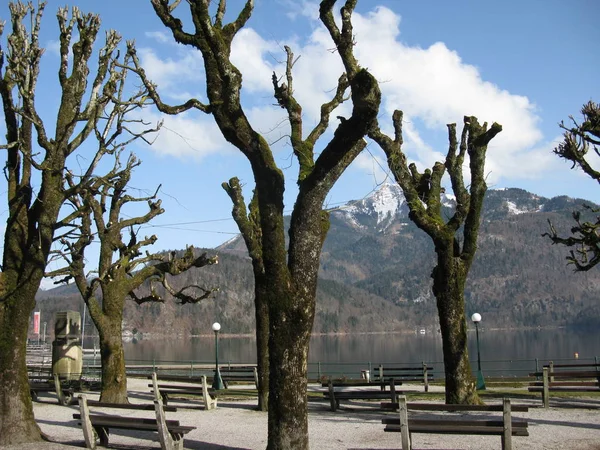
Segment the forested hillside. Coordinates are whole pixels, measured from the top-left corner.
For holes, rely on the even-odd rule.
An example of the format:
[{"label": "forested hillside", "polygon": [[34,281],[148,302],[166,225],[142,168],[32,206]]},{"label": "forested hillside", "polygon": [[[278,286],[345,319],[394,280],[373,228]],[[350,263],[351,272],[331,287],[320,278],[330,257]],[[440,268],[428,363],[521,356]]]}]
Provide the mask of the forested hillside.
[{"label": "forested hillside", "polygon": [[[412,331],[422,328],[437,329],[437,312],[431,289],[430,275],[435,257],[431,241],[407,219],[400,192],[387,184],[386,202],[396,202],[394,206],[382,205],[381,195],[355,202],[331,214],[331,228],[323,250],[314,332]],[[575,273],[566,263],[566,248],[556,246],[540,235],[548,229],[548,218],[560,229],[569,231],[571,224],[571,211],[583,201],[562,197],[547,199],[517,189],[488,191],[479,242],[479,249],[469,279],[466,292],[468,313],[481,312],[486,327],[600,326],[600,273],[595,270],[585,273]],[[125,311],[125,328],[142,332],[171,335],[210,334],[213,321],[222,323],[224,333],[253,333],[254,320],[252,271],[241,240],[237,238],[218,249],[202,250],[219,255],[219,265],[193,270],[170,281],[176,287],[192,284],[221,288],[214,297],[196,305],[178,305],[172,299],[163,304],[146,304],[139,306],[131,301]],[[83,310],[83,304],[72,287],[62,287],[55,290],[40,292],[37,304],[46,318],[57,310],[72,309]]]}]

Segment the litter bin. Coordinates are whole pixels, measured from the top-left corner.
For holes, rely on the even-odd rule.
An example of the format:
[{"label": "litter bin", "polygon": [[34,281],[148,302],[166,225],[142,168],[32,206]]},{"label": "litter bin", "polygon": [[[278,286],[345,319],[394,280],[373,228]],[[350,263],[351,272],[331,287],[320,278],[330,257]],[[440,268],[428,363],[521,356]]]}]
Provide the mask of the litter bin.
[{"label": "litter bin", "polygon": [[61,380],[79,380],[82,372],[83,361],[81,343],[81,317],[79,312],[75,311],[64,311],[56,313],[55,326],[55,339],[52,344],[52,370],[53,374],[58,374]]},{"label": "litter bin", "polygon": [[363,379],[367,381],[368,382],[370,382],[370,370],[361,370],[361,379]]}]

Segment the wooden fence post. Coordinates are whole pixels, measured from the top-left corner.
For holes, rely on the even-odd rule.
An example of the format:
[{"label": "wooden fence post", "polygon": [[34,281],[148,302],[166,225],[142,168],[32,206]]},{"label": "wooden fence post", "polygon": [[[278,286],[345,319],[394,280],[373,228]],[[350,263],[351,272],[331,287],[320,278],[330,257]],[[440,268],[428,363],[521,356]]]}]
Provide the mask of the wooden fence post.
[{"label": "wooden fence post", "polygon": [[549,368],[547,367],[543,367],[543,404],[544,408],[548,408],[549,406]]}]

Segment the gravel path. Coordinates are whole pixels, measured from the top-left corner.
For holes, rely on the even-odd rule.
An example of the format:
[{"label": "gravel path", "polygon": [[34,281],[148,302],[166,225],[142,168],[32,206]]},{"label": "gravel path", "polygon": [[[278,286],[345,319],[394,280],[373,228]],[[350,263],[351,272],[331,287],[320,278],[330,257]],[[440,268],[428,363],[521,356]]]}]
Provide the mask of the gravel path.
[{"label": "gravel path", "polygon": [[[541,401],[519,400],[518,404],[529,403],[531,407],[528,413],[514,413],[516,417],[526,418],[529,422],[530,437],[513,437],[513,449],[543,450],[564,449],[589,450],[600,450],[600,398],[590,399],[564,400],[551,399],[551,409],[540,408]],[[184,425],[196,426],[198,428],[185,436],[185,448],[210,450],[240,449],[265,449],[267,442],[267,414],[252,410],[257,400],[233,401],[219,401],[217,410],[207,411],[181,408],[176,412],[167,413],[167,418],[176,418]],[[401,447],[399,433],[384,433],[381,418],[384,413],[373,407],[373,403],[359,402],[343,405],[336,413],[330,412],[328,402],[309,402],[309,428],[311,448],[316,450],[351,449],[397,449]],[[77,447],[84,447],[82,431],[71,415],[79,410],[77,406],[60,407],[52,397],[45,397],[48,402],[34,403],[36,419],[43,431],[53,442],[40,444],[0,447],[8,450],[61,449]],[[470,449],[477,450],[500,449],[500,436],[425,435],[417,433],[413,438],[414,449]],[[126,449],[160,449],[156,434],[115,430],[111,435],[111,448]],[[129,379],[129,386],[131,402],[150,402],[152,398],[147,387],[148,380]],[[153,416],[153,411],[117,411],[121,415]]]}]

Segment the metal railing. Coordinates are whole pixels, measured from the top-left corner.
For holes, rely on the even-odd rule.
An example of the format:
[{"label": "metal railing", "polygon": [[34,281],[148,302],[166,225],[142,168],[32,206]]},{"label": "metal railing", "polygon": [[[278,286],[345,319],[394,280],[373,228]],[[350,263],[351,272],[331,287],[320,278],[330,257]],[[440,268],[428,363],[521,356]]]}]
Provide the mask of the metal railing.
[{"label": "metal railing", "polygon": [[[433,374],[433,380],[444,381],[444,361],[418,361],[406,362],[382,361],[363,361],[347,363],[322,361],[308,363],[308,380],[313,381],[320,381],[327,378],[340,379],[359,379],[366,376],[366,370],[372,375],[377,371],[380,364],[398,367],[412,367],[426,365],[431,368],[429,372]],[[508,381],[528,378],[530,373],[540,371],[543,366],[552,363],[559,364],[579,363],[584,364],[600,364],[600,356],[586,358],[531,358],[525,359],[481,360],[482,370],[486,379],[495,379]],[[215,361],[205,360],[200,361],[194,360],[137,360],[127,359],[127,375],[146,375],[153,372],[193,377],[204,375],[212,376],[214,372]],[[84,371],[94,372],[100,370],[99,360],[87,358],[84,361]],[[225,361],[220,366],[255,365],[255,362]],[[472,360],[471,365],[475,373],[476,367],[476,361]]]}]

